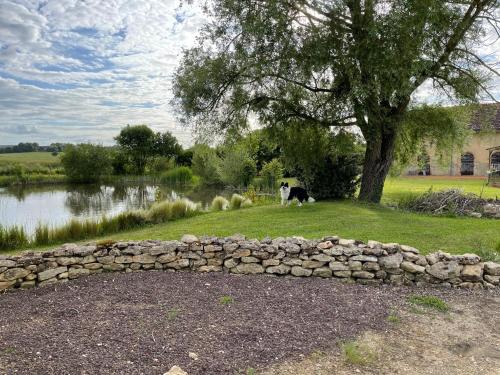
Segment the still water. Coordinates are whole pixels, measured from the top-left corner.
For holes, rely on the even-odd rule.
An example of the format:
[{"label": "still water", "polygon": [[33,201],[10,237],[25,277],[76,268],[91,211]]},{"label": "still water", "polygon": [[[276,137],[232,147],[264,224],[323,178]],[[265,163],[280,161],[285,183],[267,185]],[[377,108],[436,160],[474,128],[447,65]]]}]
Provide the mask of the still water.
[{"label": "still water", "polygon": [[228,197],[230,192],[210,189],[172,188],[163,185],[141,184],[128,185],[52,185],[0,188],[0,225],[7,227],[16,225],[23,227],[28,234],[32,234],[39,222],[51,226],[59,226],[66,223],[73,218],[83,219],[92,218],[97,219],[104,215],[110,217],[124,211],[149,208],[158,198],[165,199],[174,199],[178,197],[186,197],[196,202],[201,202],[204,206],[210,203],[214,196],[219,194]]}]

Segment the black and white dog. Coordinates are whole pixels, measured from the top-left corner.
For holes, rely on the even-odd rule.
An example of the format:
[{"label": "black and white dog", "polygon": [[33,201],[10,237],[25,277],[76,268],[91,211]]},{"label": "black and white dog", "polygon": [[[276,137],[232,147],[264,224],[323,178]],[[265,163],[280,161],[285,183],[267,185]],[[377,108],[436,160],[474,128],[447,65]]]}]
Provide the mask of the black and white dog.
[{"label": "black and white dog", "polygon": [[301,206],[304,201],[311,203],[315,202],[314,198],[310,197],[305,189],[298,187],[292,187],[290,188],[288,183],[281,182],[280,188],[281,200],[281,205],[284,205],[287,200],[287,205],[291,205],[290,204],[295,197],[299,201],[298,205]]}]

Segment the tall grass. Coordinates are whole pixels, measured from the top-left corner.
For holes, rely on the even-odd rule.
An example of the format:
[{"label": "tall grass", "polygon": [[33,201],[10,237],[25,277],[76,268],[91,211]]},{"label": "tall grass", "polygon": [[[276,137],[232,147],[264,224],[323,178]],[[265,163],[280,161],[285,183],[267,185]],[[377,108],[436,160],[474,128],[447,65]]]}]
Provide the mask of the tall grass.
[{"label": "tall grass", "polygon": [[111,218],[105,217],[99,220],[82,220],[72,219],[66,224],[62,226],[53,228],[43,224],[39,224],[36,228],[33,237],[29,238],[25,233],[23,228],[15,226],[10,228],[5,228],[0,225],[0,251],[9,251],[27,247],[44,246],[65,242],[73,241],[77,241],[141,227],[147,225],[165,222],[195,215],[201,212],[201,205],[196,204],[187,199],[183,198],[175,201],[167,201],[155,204],[148,210],[143,210],[123,212]]},{"label": "tall grass", "polygon": [[6,250],[18,248],[25,246],[29,243],[29,241],[22,227],[14,226],[9,228],[5,228],[0,225],[0,250]]},{"label": "tall grass", "polygon": [[252,201],[249,199],[239,194],[233,194],[231,198],[230,205],[230,209],[235,209],[246,208],[252,205]]},{"label": "tall grass", "polygon": [[211,207],[212,211],[221,211],[226,210],[229,206],[229,201],[225,198],[221,196],[217,196],[212,200]]},{"label": "tall grass", "polygon": [[53,228],[41,224],[36,228],[34,237],[32,241],[27,241],[26,245],[37,246],[41,246],[70,241],[76,241],[132,229],[147,225],[161,223],[186,217],[189,217],[201,212],[201,205],[198,205],[187,199],[184,198],[173,201],[166,201],[154,204],[150,209],[123,212],[111,218],[105,217],[99,220],[87,220],[81,221],[74,218],[61,227]]}]

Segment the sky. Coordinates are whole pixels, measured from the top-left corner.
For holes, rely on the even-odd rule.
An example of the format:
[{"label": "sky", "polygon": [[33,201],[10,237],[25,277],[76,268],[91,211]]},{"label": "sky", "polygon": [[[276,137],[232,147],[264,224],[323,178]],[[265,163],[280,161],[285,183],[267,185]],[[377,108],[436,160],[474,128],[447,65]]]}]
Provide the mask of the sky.
[{"label": "sky", "polygon": [[[172,76],[178,64],[182,50],[195,45],[197,34],[205,19],[199,8],[185,4],[180,7],[180,0],[0,0],[0,145],[34,141],[44,145],[54,142],[88,142],[112,144],[113,139],[126,124],[147,124],[157,131],[171,131],[185,147],[193,143],[191,132],[179,124],[170,105]],[[500,43],[486,45],[481,53],[494,61],[500,61]],[[428,84],[414,96],[419,101],[440,101]],[[499,80],[492,85],[495,96],[500,99]]]},{"label": "sky", "polygon": [[192,143],[191,132],[179,125],[169,103],[171,99],[171,79],[183,49],[194,45],[198,29],[205,21],[198,7],[180,6],[180,0],[15,0],[0,0],[0,145],[31,141],[46,144],[54,142],[92,142],[111,144],[121,128],[127,124],[147,124],[157,131],[171,131],[184,145]]}]

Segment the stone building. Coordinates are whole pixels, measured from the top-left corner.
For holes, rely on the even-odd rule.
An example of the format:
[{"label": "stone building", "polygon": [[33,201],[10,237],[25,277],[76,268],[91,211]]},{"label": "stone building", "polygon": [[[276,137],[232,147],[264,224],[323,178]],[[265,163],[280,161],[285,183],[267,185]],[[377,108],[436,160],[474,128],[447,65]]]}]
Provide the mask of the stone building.
[{"label": "stone building", "polygon": [[412,166],[406,171],[410,175],[464,176],[487,176],[489,171],[500,171],[500,104],[486,104],[480,105],[478,109],[471,119],[470,127],[473,131],[473,135],[462,149],[455,151],[448,162],[439,160],[435,152],[432,148],[428,150],[427,162],[423,168]]}]

